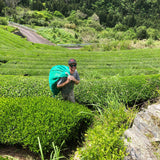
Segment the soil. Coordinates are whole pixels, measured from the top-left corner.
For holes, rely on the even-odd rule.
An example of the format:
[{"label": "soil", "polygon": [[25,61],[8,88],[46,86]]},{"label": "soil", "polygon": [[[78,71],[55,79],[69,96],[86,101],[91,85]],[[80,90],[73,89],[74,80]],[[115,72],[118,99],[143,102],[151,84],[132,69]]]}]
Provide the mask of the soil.
[{"label": "soil", "polygon": [[2,157],[6,157],[12,160],[40,160],[40,159],[39,155],[41,154],[37,155],[26,149],[24,149],[20,146],[12,146],[4,145],[0,144],[0,156]]}]

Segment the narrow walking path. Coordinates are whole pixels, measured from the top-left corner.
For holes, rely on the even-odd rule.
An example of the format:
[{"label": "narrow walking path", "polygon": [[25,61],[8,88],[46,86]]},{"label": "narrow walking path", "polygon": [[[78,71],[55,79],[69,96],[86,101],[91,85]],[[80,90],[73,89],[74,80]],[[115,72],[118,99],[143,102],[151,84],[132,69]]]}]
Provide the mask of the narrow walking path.
[{"label": "narrow walking path", "polygon": [[56,46],[56,45],[43,37],[38,34],[33,30],[30,29],[26,27],[24,27],[20,25],[18,25],[14,23],[10,23],[9,25],[15,27],[19,29],[22,35],[24,35],[27,39],[27,40],[32,42],[35,43],[45,44],[52,45]]}]

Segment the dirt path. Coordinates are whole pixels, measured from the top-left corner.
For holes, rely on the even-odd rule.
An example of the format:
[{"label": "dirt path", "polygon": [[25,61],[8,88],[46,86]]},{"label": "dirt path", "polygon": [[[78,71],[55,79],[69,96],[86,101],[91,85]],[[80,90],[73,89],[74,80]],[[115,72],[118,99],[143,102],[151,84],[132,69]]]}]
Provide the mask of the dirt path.
[{"label": "dirt path", "polygon": [[19,29],[22,35],[24,35],[27,39],[27,40],[32,42],[35,43],[46,44],[50,45],[54,45],[55,47],[55,44],[44,38],[38,34],[33,30],[29,29],[29,28],[14,24],[15,23],[11,23],[8,25],[13,26]]},{"label": "dirt path", "polygon": [[[57,45],[53,43],[41,36],[35,32],[35,31],[24,26],[19,25],[15,23],[11,23],[8,25],[15,27],[19,29],[21,34],[25,37],[27,38],[27,40],[32,42],[35,43],[45,44],[52,45],[56,46]],[[79,49],[83,47],[66,47],[64,48],[73,49]]]},{"label": "dirt path", "polygon": [[19,146],[14,146],[0,145],[0,156],[5,157],[11,158],[13,160],[40,160],[40,157],[39,157],[35,155],[31,152],[28,150],[26,150]]}]

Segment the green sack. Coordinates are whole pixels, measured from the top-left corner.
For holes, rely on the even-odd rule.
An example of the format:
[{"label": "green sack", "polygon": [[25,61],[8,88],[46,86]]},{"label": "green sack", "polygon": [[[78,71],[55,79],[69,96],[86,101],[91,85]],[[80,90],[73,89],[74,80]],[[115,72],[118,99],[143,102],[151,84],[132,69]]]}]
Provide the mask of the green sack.
[{"label": "green sack", "polygon": [[68,77],[69,74],[70,76],[70,71],[68,66],[60,65],[55,65],[57,66],[53,66],[50,71],[49,76],[49,84],[50,88],[53,93],[53,96],[57,95],[59,93],[60,89],[57,88],[57,81],[62,77]]}]

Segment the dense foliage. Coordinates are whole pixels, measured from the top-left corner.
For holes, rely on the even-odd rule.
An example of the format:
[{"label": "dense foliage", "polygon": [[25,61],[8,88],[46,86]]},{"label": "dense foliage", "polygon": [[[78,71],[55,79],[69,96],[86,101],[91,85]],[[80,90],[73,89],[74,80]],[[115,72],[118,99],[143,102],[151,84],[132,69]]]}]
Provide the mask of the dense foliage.
[{"label": "dense foliage", "polygon": [[76,154],[82,156],[78,157],[85,160],[94,160],[92,159],[101,160],[113,160],[124,159],[125,155],[126,155],[125,150],[126,152],[126,146],[123,145],[123,135],[124,131],[132,124],[130,124],[131,120],[134,116],[131,115],[132,111],[131,110],[128,112],[124,112],[125,108],[126,107],[121,104],[116,102],[116,99],[110,103],[108,109],[98,117],[97,118],[94,125],[94,128],[90,128],[85,135],[86,137],[86,141],[83,148],[78,148]]},{"label": "dense foliage", "polygon": [[160,86],[160,76],[158,75],[153,75],[147,76],[141,75],[143,76],[123,76],[125,77],[114,76],[105,80],[106,81],[100,80],[88,81],[84,82],[76,88],[76,93],[77,101],[80,103],[89,104],[87,105],[92,104],[96,106],[108,106],[108,100],[112,97],[118,99],[120,103],[121,102],[127,106],[127,105],[132,106],[136,104],[140,104],[147,100],[156,98],[158,95],[158,89]]},{"label": "dense foliage", "polygon": [[[79,10],[86,14],[86,17],[89,16],[93,15],[95,12],[100,18],[100,22],[105,26],[109,27],[113,27],[120,22],[121,23],[129,27],[138,26],[143,25],[149,27],[157,28],[159,27],[160,1],[158,0],[153,1],[147,0],[140,0],[136,1],[132,0],[122,0],[124,1],[110,0],[111,1],[97,0],[92,1],[90,0],[68,0],[70,1],[62,0],[9,0],[4,0],[6,1],[1,0],[0,7],[0,11],[1,15],[4,15],[6,10],[7,10],[7,7],[15,8],[17,5],[32,9],[33,10],[48,10],[52,12],[58,11],[62,13],[66,17],[70,15],[71,11],[75,10]],[[14,13],[13,8],[9,11]]]},{"label": "dense foliage", "polygon": [[30,151],[39,152],[39,148],[37,138],[38,136],[41,140],[41,144],[43,148],[44,153],[51,151],[51,145],[53,141],[59,147],[64,140],[67,148],[75,145],[80,139],[81,135],[91,123],[92,119],[91,113],[88,109],[83,106],[77,104],[62,102],[64,101],[57,101],[50,97],[40,96],[42,97],[7,98],[0,97],[0,142],[10,144],[20,144],[25,147],[29,147]]},{"label": "dense foliage", "polygon": [[[160,33],[158,29],[152,27],[147,27],[144,25],[132,27],[128,27],[120,22],[113,27],[112,28],[106,27],[100,23],[100,19],[98,15],[94,13],[93,15],[86,17],[86,14],[85,14],[79,10],[75,11],[72,11],[68,17],[65,17],[62,13],[58,11],[52,12],[45,10],[40,11],[32,10],[20,7],[15,7],[15,14],[10,14],[10,10],[6,10],[6,17],[0,17],[0,24],[4,25],[8,24],[8,21],[12,21],[21,24],[29,26],[32,28],[38,33],[47,39],[56,44],[66,44],[64,45],[71,44],[87,44],[84,49],[89,51],[96,50],[100,50],[104,51],[108,50],[129,49],[136,48],[139,43],[139,48],[150,47],[155,46],[155,40],[160,40]],[[88,46],[88,44],[92,44],[92,46]],[[141,43],[140,40],[145,40]]]}]

